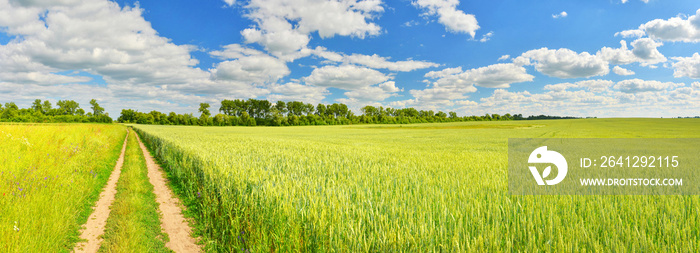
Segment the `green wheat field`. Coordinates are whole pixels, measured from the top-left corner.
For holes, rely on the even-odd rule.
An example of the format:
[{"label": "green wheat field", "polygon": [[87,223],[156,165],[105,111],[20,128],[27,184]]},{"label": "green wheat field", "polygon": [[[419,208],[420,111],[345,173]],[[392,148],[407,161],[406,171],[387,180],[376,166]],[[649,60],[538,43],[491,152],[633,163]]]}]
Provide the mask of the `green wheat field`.
[{"label": "green wheat field", "polygon": [[[507,138],[700,138],[700,119],[576,119],[570,120],[515,121],[387,125],[310,126],[304,127],[215,127],[132,125],[167,172],[172,185],[186,206],[197,236],[207,252],[394,252],[533,251],[560,252],[576,251],[695,252],[700,250],[700,200],[698,196],[517,196],[508,194]],[[0,251],[21,252],[69,251],[75,243],[77,232],[117,160],[127,129],[121,125],[61,124],[3,124],[0,131]]]}]

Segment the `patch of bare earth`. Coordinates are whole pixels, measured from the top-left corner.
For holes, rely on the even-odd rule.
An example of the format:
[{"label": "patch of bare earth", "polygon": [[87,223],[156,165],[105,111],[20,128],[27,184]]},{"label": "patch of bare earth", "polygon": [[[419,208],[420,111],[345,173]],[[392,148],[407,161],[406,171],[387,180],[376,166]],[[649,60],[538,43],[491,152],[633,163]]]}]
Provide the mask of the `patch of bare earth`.
[{"label": "patch of bare earth", "polygon": [[100,195],[93,212],[89,217],[81,232],[80,239],[88,240],[77,244],[74,249],[75,252],[96,252],[100,247],[102,240],[101,236],[104,232],[106,221],[110,213],[110,207],[114,201],[116,192],[116,186],[121,173],[121,169],[124,161],[125,152],[129,133],[127,128],[127,134],[122,147],[121,153],[117,161],[116,165],[109,178],[107,184]]},{"label": "patch of bare earth", "polygon": [[144,155],[147,164],[149,181],[153,185],[157,203],[159,204],[159,209],[162,213],[161,220],[161,226],[164,232],[168,234],[169,240],[165,246],[176,252],[200,252],[200,247],[196,244],[196,240],[191,235],[191,229],[183,215],[181,206],[178,200],[167,186],[167,182],[163,172],[159,166],[154,160],[137,134],[137,138]]}]

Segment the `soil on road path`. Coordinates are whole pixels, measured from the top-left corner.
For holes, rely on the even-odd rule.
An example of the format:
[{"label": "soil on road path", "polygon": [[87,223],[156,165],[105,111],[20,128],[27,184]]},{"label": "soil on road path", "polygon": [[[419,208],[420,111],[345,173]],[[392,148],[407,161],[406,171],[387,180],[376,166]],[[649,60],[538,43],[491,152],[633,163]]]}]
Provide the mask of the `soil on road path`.
[{"label": "soil on road path", "polygon": [[100,237],[104,232],[106,221],[110,213],[110,208],[115,198],[116,190],[116,186],[120,176],[125,154],[129,132],[127,128],[127,133],[123,145],[120,156],[117,161],[115,168],[111,174],[105,187],[100,195],[93,212],[89,217],[81,233],[80,238],[88,241],[84,242],[81,242],[76,245],[74,249],[75,252],[97,252],[102,241]]},{"label": "soil on road path", "polygon": [[187,221],[182,214],[182,209],[178,199],[174,195],[171,190],[167,187],[167,181],[159,165],[155,163],[153,158],[137,134],[137,138],[147,164],[149,181],[153,186],[156,197],[156,201],[159,205],[159,209],[162,213],[161,222],[162,229],[168,234],[169,240],[165,246],[176,252],[199,252],[200,248],[196,243],[195,239],[191,237],[191,230]]}]

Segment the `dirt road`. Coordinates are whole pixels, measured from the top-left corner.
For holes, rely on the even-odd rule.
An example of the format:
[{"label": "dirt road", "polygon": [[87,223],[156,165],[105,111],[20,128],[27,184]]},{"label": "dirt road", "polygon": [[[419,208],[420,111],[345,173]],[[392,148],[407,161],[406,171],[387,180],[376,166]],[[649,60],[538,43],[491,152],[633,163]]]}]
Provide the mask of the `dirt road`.
[{"label": "dirt road", "polygon": [[125,154],[129,132],[127,128],[127,134],[123,144],[120,156],[117,161],[115,168],[111,174],[105,187],[100,195],[93,212],[89,217],[81,233],[80,238],[88,241],[84,242],[81,242],[76,245],[74,249],[75,252],[97,252],[102,241],[100,237],[104,232],[107,219],[110,213],[110,208],[115,198],[116,190],[116,186],[120,176]]},{"label": "dirt road", "polygon": [[182,210],[178,200],[167,186],[167,182],[165,176],[160,167],[156,164],[154,160],[143,143],[137,135],[138,140],[147,164],[149,181],[154,186],[154,190],[159,207],[162,214],[161,221],[161,226],[169,237],[169,242],[165,246],[177,252],[200,252],[200,247],[196,244],[196,240],[190,236],[191,230],[187,222],[182,214]]}]

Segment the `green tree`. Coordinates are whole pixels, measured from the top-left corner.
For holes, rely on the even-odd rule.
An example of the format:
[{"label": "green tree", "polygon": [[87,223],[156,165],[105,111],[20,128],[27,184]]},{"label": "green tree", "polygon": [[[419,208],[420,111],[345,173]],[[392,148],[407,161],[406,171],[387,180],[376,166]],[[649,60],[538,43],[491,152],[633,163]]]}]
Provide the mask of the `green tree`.
[{"label": "green tree", "polygon": [[316,114],[322,117],[326,115],[326,106],[323,104],[319,103],[316,108]]},{"label": "green tree", "polygon": [[221,112],[229,116],[239,116],[240,118],[241,113],[247,109],[246,102],[242,100],[238,99],[234,100],[222,100],[221,102],[221,106],[219,110]]},{"label": "green tree", "polygon": [[177,114],[173,112],[171,112],[169,113],[167,118],[169,123],[173,125],[177,125],[179,124],[177,118]]},{"label": "green tree", "polygon": [[75,101],[71,100],[60,100],[56,103],[59,107],[59,114],[66,115],[75,115],[77,112],[78,107],[79,109],[79,105],[80,104]]},{"label": "green tree", "polygon": [[158,111],[152,110],[154,111],[149,112],[153,118],[154,120],[154,124],[166,125],[169,124],[168,118],[167,115]]},{"label": "green tree", "polygon": [[228,116],[222,114],[218,114],[213,117],[213,124],[216,126],[225,126],[228,120],[227,119]]},{"label": "green tree", "polygon": [[340,103],[338,108],[339,116],[345,118],[349,118],[350,112],[350,111],[346,104]]},{"label": "green tree", "polygon": [[19,110],[19,107],[13,102],[8,102],[10,103],[5,103],[5,108],[8,109],[15,110]]},{"label": "green tree", "polygon": [[287,103],[287,107],[290,115],[302,116],[308,108],[303,102],[296,101],[292,101]]},{"label": "green tree", "polygon": [[210,105],[207,103],[200,103],[200,106],[198,111],[202,114],[200,115],[206,115],[208,118],[211,114],[208,108],[210,108]]},{"label": "green tree", "polygon": [[201,113],[198,124],[203,125],[203,126],[210,125],[210,119],[209,119],[211,114],[208,108],[210,108],[210,105],[207,103],[200,103],[199,113],[200,112]]},{"label": "green tree", "polygon": [[315,106],[314,108],[313,104],[307,103],[305,106],[305,110],[304,110],[306,115],[309,116],[313,115],[313,114],[315,110]]},{"label": "green tree", "polygon": [[220,103],[220,105],[219,112],[229,116],[233,115],[233,101],[229,100],[222,100]]},{"label": "green tree", "polygon": [[386,109],[385,107],[385,112],[387,116],[397,116],[396,113],[397,115],[397,110],[393,108],[387,107]]},{"label": "green tree", "polygon": [[243,112],[246,112],[248,109],[250,103],[247,101],[239,99],[237,99],[233,101],[235,106],[234,105],[235,111],[235,115],[239,117],[241,117]]},{"label": "green tree", "polygon": [[13,102],[7,102],[9,103],[5,103],[5,108],[3,111],[2,118],[7,119],[13,119],[17,117],[19,113],[19,109],[17,105]]},{"label": "green tree", "polygon": [[287,112],[287,104],[283,101],[277,101],[277,102],[274,107],[277,111],[279,113],[283,115],[285,115]]},{"label": "green tree", "polygon": [[413,117],[418,117],[420,113],[417,109],[413,108],[406,108],[405,110],[406,116]]},{"label": "green tree", "polygon": [[154,122],[153,116],[151,114],[141,113],[137,113],[136,118],[136,123],[141,124],[153,124]]},{"label": "green tree", "polygon": [[256,119],[262,119],[266,118],[271,115],[270,114],[272,106],[271,102],[267,100],[248,99],[247,103],[248,107],[248,111],[247,109],[249,115]]},{"label": "green tree", "polygon": [[118,122],[123,123],[136,123],[136,118],[137,112],[131,109],[122,109],[120,117],[118,118]]},{"label": "green tree", "polygon": [[52,110],[52,105],[49,100],[45,100],[42,105],[42,112],[45,114],[50,115]]},{"label": "green tree", "polygon": [[379,110],[375,107],[373,106],[369,106],[369,105],[362,108],[361,109],[362,113],[367,116],[369,117],[373,117],[378,115],[379,114]]},{"label": "green tree", "polygon": [[31,108],[35,111],[43,114],[45,112],[42,110],[41,99],[36,99],[32,104]]},{"label": "green tree", "polygon": [[93,111],[93,115],[96,116],[102,115],[104,112],[104,108],[100,106],[99,105],[95,99],[92,99],[90,102],[91,106],[92,104],[91,108]]},{"label": "green tree", "polygon": [[329,115],[330,115],[337,118],[339,116],[340,112],[340,106],[336,103],[333,104],[327,107],[328,116]]},{"label": "green tree", "polygon": [[254,118],[249,116],[250,115],[246,112],[242,112],[241,115],[240,120],[242,125],[249,126],[255,126],[256,124],[256,122]]}]

